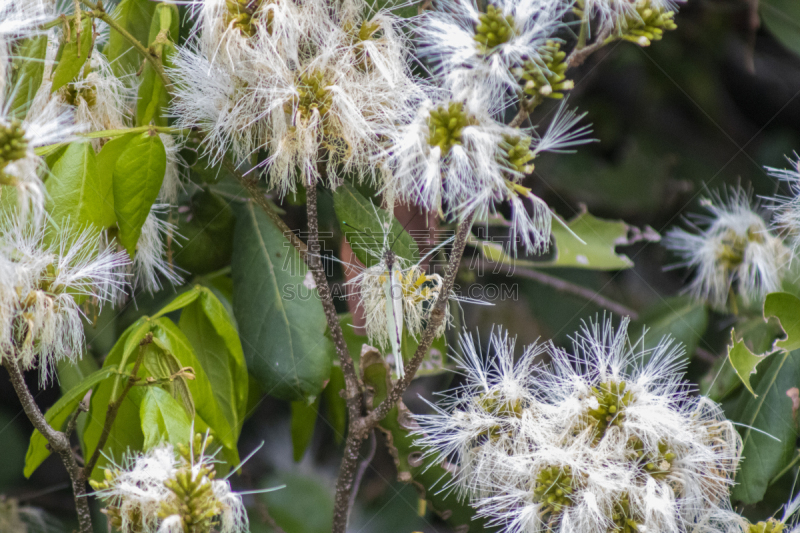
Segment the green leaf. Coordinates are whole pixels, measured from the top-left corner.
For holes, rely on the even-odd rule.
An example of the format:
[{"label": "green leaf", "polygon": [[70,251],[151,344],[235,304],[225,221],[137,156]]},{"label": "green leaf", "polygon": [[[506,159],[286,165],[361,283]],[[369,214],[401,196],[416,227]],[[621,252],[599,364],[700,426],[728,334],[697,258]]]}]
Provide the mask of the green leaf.
[{"label": "green leaf", "polygon": [[12,65],[12,98],[9,107],[11,116],[21,119],[25,117],[36,94],[41,85],[43,79],[48,39],[48,35],[40,35],[21,41],[16,48]]},{"label": "green leaf", "polygon": [[334,509],[334,501],[333,492],[318,475],[306,475],[290,472],[281,472],[268,479],[266,483],[260,483],[261,487],[268,488],[286,486],[280,489],[268,492],[259,497],[266,502],[270,515],[283,531],[294,533],[329,533],[332,528],[332,520]]},{"label": "green leaf", "polygon": [[126,249],[132,258],[135,254],[136,247],[141,233],[141,229],[161,188],[166,168],[166,152],[159,135],[144,132],[131,140],[124,149],[117,160],[113,174],[113,187],[114,205],[119,231],[119,241]]},{"label": "green leaf", "polygon": [[63,43],[59,52],[59,59],[52,76],[52,84],[51,93],[55,92],[75,79],[86,61],[93,46],[93,19],[88,15],[82,18],[81,24],[80,45],[78,44],[75,20],[73,19],[69,21],[70,29],[70,41]]},{"label": "green leaf", "polygon": [[[140,42],[148,43],[151,21],[156,8],[160,4],[147,0],[122,0],[112,15],[116,22]],[[108,43],[104,50],[115,75],[119,77],[127,76],[139,71],[140,67],[145,60],[137,50],[131,46],[128,40],[122,34],[111,28]]]},{"label": "green leaf", "polygon": [[238,212],[231,269],[234,286],[234,310],[249,370],[261,383],[263,389],[267,394],[290,401],[305,400],[316,397],[321,391],[330,374],[332,345],[325,335],[326,319],[316,291],[310,290],[305,285],[307,268],[297,252],[278,228],[253,203],[247,203]]},{"label": "green leaf", "polygon": [[745,344],[743,340],[736,341],[735,330],[731,330],[732,345],[728,347],[728,358],[735,372],[745,386],[754,396],[758,396],[752,388],[750,380],[751,376],[757,372],[756,366],[772,353],[760,355],[753,354]]},{"label": "green leaf", "polygon": [[70,144],[51,166],[51,173],[46,182],[46,189],[50,197],[48,204],[49,211],[56,224],[60,225],[68,222],[71,226],[82,229],[91,224],[98,230],[104,229],[115,218],[114,211],[111,179],[101,182],[101,175],[98,169],[95,153],[91,144],[78,142]]},{"label": "green leaf", "polygon": [[172,301],[157,312],[152,318],[158,318],[173,312],[184,308],[195,301],[202,293],[202,287],[196,286],[184,292],[175,297]]},{"label": "green leaf", "polygon": [[163,442],[168,442],[174,445],[180,443],[187,443],[191,436],[191,422],[184,409],[170,394],[158,387],[148,387],[145,391],[143,399],[140,404],[140,415],[142,431],[144,436],[144,449],[149,449]]},{"label": "green leaf", "polygon": [[347,428],[347,410],[346,401],[339,393],[345,389],[345,383],[343,373],[339,366],[332,366],[330,379],[323,392],[326,409],[326,418],[334,433],[334,438],[337,444],[342,442]]},{"label": "green leaf", "polygon": [[181,372],[183,367],[177,356],[164,346],[160,339],[154,338],[152,343],[147,344],[144,348],[143,359],[142,363],[150,377],[159,381],[158,385],[171,395],[183,408],[191,420],[195,418],[194,400],[187,384],[188,377]]},{"label": "green leaf", "polygon": [[736,477],[736,484],[732,491],[732,499],[741,501],[746,504],[757,503],[762,499],[770,482],[788,463],[794,454],[797,431],[795,424],[792,397],[788,394],[800,384],[800,351],[779,353],[769,361],[769,365],[763,373],[756,376],[755,390],[757,398],[744,393],[740,400],[744,402],[742,421],[743,458]]},{"label": "green leaf", "polygon": [[[542,268],[565,267],[595,270],[618,270],[631,268],[634,264],[627,256],[616,252],[616,247],[629,244],[635,239],[629,238],[630,226],[623,222],[601,219],[594,216],[587,212],[583,212],[567,223],[569,230],[559,223],[553,222],[552,235],[555,242],[555,250],[552,258],[540,261],[516,260],[505,252],[501,244],[487,241],[480,241],[474,237],[470,236],[470,244],[478,247],[486,258],[493,262],[498,262],[516,267]],[[581,242],[576,235],[586,243]]]},{"label": "green leaf", "polygon": [[678,296],[663,300],[642,314],[630,330],[632,334],[640,332],[647,328],[644,349],[654,348],[664,336],[668,335],[684,346],[686,350],[686,358],[692,357],[708,326],[708,311],[705,305],[689,296]]},{"label": "green leaf", "polygon": [[[141,126],[153,123],[158,126],[167,126],[168,122],[164,112],[169,104],[169,95],[153,65],[148,61],[145,65],[138,91],[138,97],[136,113],[136,124]],[[157,5],[151,24],[149,33],[148,44],[161,59],[162,64],[167,68],[172,67],[171,59],[176,51],[174,44],[179,35],[179,13],[176,5],[162,3]]]},{"label": "green leaf", "polygon": [[224,306],[208,288],[198,286],[194,289],[199,292],[199,297],[185,307],[180,317],[179,327],[191,344],[200,363],[210,380],[213,393],[218,405],[223,412],[230,426],[235,432],[235,439],[237,440],[246,411],[248,391],[248,376],[244,355],[238,335]]},{"label": "green leaf", "polygon": [[[474,510],[467,503],[460,500],[455,492],[444,489],[452,479],[451,469],[432,457],[423,457],[425,449],[414,444],[417,437],[411,434],[420,428],[401,400],[380,423],[379,428],[387,437],[387,442],[398,472],[398,478],[406,482],[412,482],[422,492],[421,497],[427,499],[434,510],[454,528],[467,524],[470,531],[481,531],[481,521],[474,518]],[[362,375],[365,384],[373,389],[372,408],[376,407],[387,397],[391,384],[389,367],[377,351],[370,351],[365,353],[361,361]]]},{"label": "green leaf", "polygon": [[786,334],[786,338],[775,343],[776,348],[792,351],[800,348],[800,299],[791,294],[785,293],[772,293],[767,295],[764,305],[764,318],[776,317],[780,322],[782,328]]},{"label": "green leaf", "polygon": [[111,139],[105,143],[96,158],[98,174],[98,182],[108,187],[106,195],[104,199],[104,205],[111,206],[111,211],[107,213],[107,217],[103,221],[103,227],[107,228],[115,225],[117,221],[114,209],[113,184],[113,175],[118,159],[128,145],[139,134],[135,133],[129,133],[125,135]]},{"label": "green leaf", "polygon": [[[58,400],[45,414],[45,418],[49,425],[57,430],[61,430],[67,422],[87,393],[91,389],[113,374],[114,370],[109,368],[104,368],[92,373]],[[38,467],[51,453],[47,446],[48,442],[38,430],[33,431],[26,456],[24,472],[25,477],[29,478]]]},{"label": "green leaf", "polygon": [[796,54],[800,56],[800,4],[794,0],[761,0],[759,4],[759,10],[763,24],[784,46]]},{"label": "green leaf", "polygon": [[165,317],[161,317],[154,321],[153,335],[156,342],[164,349],[175,355],[182,367],[193,367],[195,380],[188,380],[187,385],[193,399],[197,416],[205,422],[225,449],[229,464],[239,464],[237,448],[238,431],[228,422],[223,408],[219,405],[210,380],[187,337],[172,321]]},{"label": "green leaf", "polygon": [[235,226],[235,216],[229,201],[220,196],[209,191],[204,191],[192,197],[190,209],[180,215],[177,232],[186,239],[182,247],[174,256],[175,264],[192,274],[203,275],[216,271],[230,264],[233,247],[233,238]]},{"label": "green leaf", "polygon": [[295,401],[291,402],[291,432],[293,452],[293,458],[295,462],[299,462],[302,458],[312,439],[320,403],[319,396],[313,403],[309,404],[304,401]]},{"label": "green leaf", "polygon": [[368,267],[375,265],[381,260],[384,246],[384,236],[387,232],[384,223],[391,220],[391,227],[388,237],[388,244],[392,246],[392,250],[399,256],[415,262],[420,260],[420,253],[417,245],[413,238],[405,231],[399,221],[385,210],[377,208],[371,201],[363,196],[349,182],[345,182],[334,192],[334,206],[341,230],[346,237],[353,251],[360,262]]}]

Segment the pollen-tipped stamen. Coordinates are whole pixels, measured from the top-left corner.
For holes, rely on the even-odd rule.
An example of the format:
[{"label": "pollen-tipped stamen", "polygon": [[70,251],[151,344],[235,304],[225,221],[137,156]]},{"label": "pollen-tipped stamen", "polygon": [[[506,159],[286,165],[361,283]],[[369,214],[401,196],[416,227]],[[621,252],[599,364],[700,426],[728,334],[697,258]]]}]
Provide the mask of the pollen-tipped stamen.
[{"label": "pollen-tipped stamen", "polygon": [[599,405],[595,408],[590,408],[587,413],[591,423],[595,428],[595,444],[600,441],[610,426],[620,426],[624,420],[624,410],[634,399],[632,391],[628,389],[625,381],[616,382],[610,381],[592,388],[592,393]]}]

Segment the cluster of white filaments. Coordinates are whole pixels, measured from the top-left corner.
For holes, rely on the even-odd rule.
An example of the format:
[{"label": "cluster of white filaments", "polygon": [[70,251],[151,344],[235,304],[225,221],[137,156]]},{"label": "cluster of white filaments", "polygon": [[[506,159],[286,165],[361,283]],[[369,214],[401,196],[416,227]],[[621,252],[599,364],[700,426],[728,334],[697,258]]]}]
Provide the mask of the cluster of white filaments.
[{"label": "cluster of white filaments", "polygon": [[209,436],[196,435],[189,445],[162,444],[142,453],[128,457],[122,465],[105,469],[105,478],[102,482],[90,481],[96,495],[107,503],[103,512],[107,514],[110,525],[122,533],[193,533],[203,531],[214,531],[220,533],[242,533],[249,530],[247,515],[240,496],[232,490],[226,479],[216,479],[214,465],[216,461],[208,449],[213,439]]},{"label": "cluster of white filaments", "polygon": [[694,270],[694,278],[687,289],[690,294],[717,309],[723,310],[729,305],[735,309],[735,299],[731,298],[734,294],[741,296],[746,305],[761,303],[768,293],[778,291],[789,267],[791,253],[782,240],[771,232],[757,206],[752,204],[748,193],[739,187],[730,191],[726,199],[721,195],[716,195],[702,201],[711,215],[696,216],[693,221],[689,221],[689,229],[674,228],[667,233],[664,244],[682,259],[678,266],[684,266]]},{"label": "cluster of white filaments", "polygon": [[46,382],[52,374],[55,362],[64,359],[75,361],[80,358],[83,350],[82,304],[93,304],[99,307],[118,298],[124,292],[125,278],[119,271],[128,262],[125,255],[101,249],[94,231],[70,231],[67,227],[57,231],[51,226],[48,231],[33,223],[5,218],[0,222],[0,358],[11,358],[27,370],[38,364],[42,383]]},{"label": "cluster of white filaments", "polygon": [[[439,458],[458,463],[453,486],[477,508],[477,513],[510,533],[558,532],[669,533],[694,531],[719,532],[735,531],[741,522],[731,510],[727,494],[740,456],[741,441],[731,423],[725,420],[719,407],[706,399],[690,396],[690,386],[682,380],[683,350],[666,337],[654,349],[644,350],[643,339],[632,345],[628,339],[626,318],[616,330],[609,320],[586,324],[574,338],[574,353],[548,345],[530,345],[515,364],[514,341],[500,331],[492,334],[490,359],[483,360],[471,337],[462,337],[460,365],[466,380],[432,415],[417,416],[422,428],[417,442]],[[540,360],[547,353],[550,363],[544,366]]]},{"label": "cluster of white filaments", "polygon": [[770,175],[787,183],[791,194],[787,196],[780,195],[772,199],[770,207],[774,214],[773,223],[775,229],[785,234],[792,246],[794,253],[800,248],[800,158],[796,154],[794,159],[788,160],[792,167],[787,169],[766,168]]},{"label": "cluster of white filaments", "polygon": [[298,179],[307,185],[322,181],[334,188],[346,172],[375,181],[374,161],[380,154],[380,147],[394,137],[397,125],[406,122],[419,91],[409,72],[407,47],[397,19],[387,12],[370,13],[368,5],[360,0],[337,3],[333,7],[317,1],[297,3],[290,0],[231,1],[209,0],[194,2],[200,16],[194,37],[178,52],[172,72],[178,89],[173,109],[182,127],[198,127],[206,132],[206,143],[215,160],[221,159],[229,149],[241,164],[262,150],[268,157],[263,162],[269,181],[282,195],[296,190]]},{"label": "cluster of white filaments", "polygon": [[42,0],[0,0],[0,101],[6,89],[7,69],[9,65],[10,47],[13,41],[23,36],[29,36],[35,31],[38,24],[45,22],[46,14]]}]

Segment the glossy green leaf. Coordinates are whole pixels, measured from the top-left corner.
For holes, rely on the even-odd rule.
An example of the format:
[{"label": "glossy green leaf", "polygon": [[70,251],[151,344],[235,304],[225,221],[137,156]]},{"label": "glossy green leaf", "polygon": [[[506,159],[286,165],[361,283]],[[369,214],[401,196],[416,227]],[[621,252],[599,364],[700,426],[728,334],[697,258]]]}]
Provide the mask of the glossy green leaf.
[{"label": "glossy green leaf", "polygon": [[237,441],[246,410],[248,391],[248,376],[244,355],[238,335],[227,312],[222,304],[210,290],[204,287],[196,287],[199,297],[184,308],[180,317],[179,328],[184,333],[194,349],[197,358],[210,380],[214,396],[218,405],[223,412],[230,426],[235,432],[234,437]]},{"label": "glossy green leaf", "polygon": [[[103,368],[91,374],[61,397],[45,414],[45,418],[49,425],[59,430],[63,428],[89,390],[95,387],[114,373],[113,369]],[[48,442],[38,430],[34,430],[31,437],[25,461],[24,475],[28,479],[38,467],[51,453],[47,446]]]},{"label": "glossy green leaf", "polygon": [[216,271],[230,264],[233,247],[233,238],[236,220],[229,200],[209,191],[204,191],[192,197],[190,208],[180,215],[177,232],[185,238],[182,247],[173,255],[176,265],[193,274],[202,275]]},{"label": "glossy green leaf", "polygon": [[[140,42],[147,44],[150,31],[151,23],[155,10],[159,3],[148,0],[122,0],[112,14],[115,21]],[[129,41],[121,34],[113,29],[111,29],[108,43],[103,51],[108,59],[116,76],[121,77],[138,72],[142,64],[145,60],[138,51],[131,46]]]},{"label": "glossy green leaf", "polygon": [[[415,444],[416,437],[411,434],[420,428],[401,400],[380,423],[379,428],[386,436],[400,479],[414,484],[421,491],[421,497],[427,499],[433,509],[452,527],[468,525],[470,530],[481,531],[482,521],[474,519],[474,510],[465,502],[461,501],[453,491],[443,490],[452,480],[451,470],[431,457],[423,457],[424,449]],[[365,353],[362,362],[362,375],[364,383],[373,389],[372,408],[377,407],[387,396],[391,386],[390,371],[387,365],[377,352],[372,351]]]},{"label": "glossy green leaf", "polygon": [[304,401],[297,401],[291,402],[291,433],[293,452],[293,458],[295,462],[301,461],[312,439],[319,409],[320,401],[319,396],[314,403],[309,404]]},{"label": "glossy green leaf", "polygon": [[339,366],[332,366],[331,373],[329,381],[323,392],[325,407],[326,418],[334,433],[334,438],[337,443],[341,443],[344,438],[347,426],[347,408],[345,399],[341,396],[340,392],[344,390],[345,384],[343,372]]},{"label": "glossy green leaf", "polygon": [[256,205],[248,203],[238,211],[231,269],[234,286],[234,311],[250,373],[256,377],[267,394],[290,401],[307,400],[319,394],[330,374],[332,351],[332,344],[325,335],[326,319],[316,291],[307,288],[307,268],[297,252],[282,233]]},{"label": "glossy green leaf", "polygon": [[793,295],[788,293],[772,293],[767,295],[764,305],[764,318],[774,317],[778,318],[782,328],[786,334],[786,338],[775,343],[776,348],[792,351],[800,348],[800,299]]},{"label": "glossy green leaf", "polygon": [[187,380],[187,385],[193,399],[196,413],[211,429],[216,439],[224,446],[229,463],[238,464],[237,440],[238,434],[228,421],[223,408],[218,403],[210,380],[187,337],[172,321],[164,316],[154,321],[153,333],[155,342],[157,341],[162,348],[174,354],[182,367],[191,367],[194,371],[195,380]]},{"label": "glossy green leaf", "polygon": [[518,267],[537,268],[567,267],[594,270],[618,270],[631,268],[634,264],[627,256],[616,252],[616,247],[630,243],[630,226],[623,222],[598,218],[587,212],[583,212],[567,223],[569,230],[555,221],[552,226],[552,236],[555,242],[553,257],[541,261],[517,260],[508,255],[501,244],[488,241],[480,241],[474,237],[470,237],[470,244],[478,247],[484,256],[492,262],[497,262]]},{"label": "glossy green leaf", "polygon": [[758,5],[762,23],[777,39],[784,46],[798,55],[800,55],[800,4],[795,0],[760,0]]},{"label": "glossy green leaf", "polygon": [[[169,95],[160,77],[150,62],[146,62],[139,86],[136,113],[136,125],[147,125],[152,123],[158,126],[168,126],[165,111],[169,104]],[[177,6],[164,3],[157,5],[151,24],[148,41],[149,45],[160,58],[163,65],[168,68],[172,66],[172,57],[176,51],[173,43],[178,39],[179,31],[179,15]]]},{"label": "glossy green leaf", "polygon": [[60,225],[67,224],[82,229],[90,225],[99,230],[104,229],[115,218],[114,211],[111,179],[103,180],[98,168],[94,150],[90,143],[71,143],[50,166],[50,174],[46,182],[46,188],[49,195],[48,210],[55,223]]},{"label": "glossy green leaf", "polygon": [[48,41],[48,35],[39,35],[21,41],[15,50],[11,70],[12,98],[9,105],[10,115],[19,118],[24,118],[42,82],[45,68],[45,60]]},{"label": "glossy green leaf", "polygon": [[384,224],[391,220],[391,229],[386,237],[387,243],[398,256],[417,262],[420,258],[420,253],[417,245],[413,238],[405,231],[399,221],[386,211],[378,208],[368,199],[363,196],[350,184],[346,182],[337,188],[333,196],[334,200],[334,206],[341,230],[346,237],[354,253],[361,263],[369,267],[379,263],[384,249],[384,238],[387,233]]},{"label": "glossy green leaf", "polygon": [[172,444],[187,443],[191,436],[191,421],[183,407],[169,393],[158,387],[147,387],[144,393],[144,397],[140,404],[140,415],[142,431],[144,436],[144,449],[152,448],[162,442],[168,442]]},{"label": "glossy green leaf", "polygon": [[166,152],[160,137],[156,134],[152,135],[147,131],[135,137],[127,144],[117,160],[113,174],[113,187],[114,205],[119,231],[119,241],[133,258],[141,232],[141,229],[161,188],[166,168]]},{"label": "glossy green leaf", "polygon": [[748,504],[757,503],[762,499],[770,482],[788,463],[794,454],[797,431],[793,409],[793,400],[789,393],[800,384],[800,351],[784,352],[777,354],[768,361],[769,366],[754,378],[755,397],[744,391],[740,401],[744,402],[740,419],[743,444],[742,460],[736,478],[737,485],[732,489],[732,499]]},{"label": "glossy green leaf", "polygon": [[202,291],[202,287],[196,286],[188,290],[179,294],[165,306],[160,309],[157,313],[153,315],[153,319],[161,317],[173,312],[184,308],[196,300],[200,295]]},{"label": "glossy green leaf", "polygon": [[750,393],[757,397],[757,395],[751,385],[751,376],[757,372],[757,367],[770,353],[758,355],[752,353],[743,340],[737,340],[735,330],[731,330],[732,345],[728,347],[728,359],[737,375]]},{"label": "glossy green leaf", "polygon": [[52,83],[51,92],[55,92],[78,76],[93,47],[93,19],[87,15],[82,18],[79,44],[74,18],[70,22],[70,41],[63,43],[59,53],[58,62],[52,75]]},{"label": "glossy green leaf", "polygon": [[264,488],[283,487],[278,490],[271,491],[259,496],[267,505],[270,515],[284,532],[298,533],[329,533],[332,528],[332,521],[334,506],[334,499],[333,490],[317,475],[304,475],[292,472],[281,472],[259,484]]},{"label": "glossy green leaf", "polygon": [[152,343],[147,344],[144,348],[142,363],[147,371],[149,377],[153,379],[181,405],[190,419],[195,419],[195,411],[194,400],[187,383],[190,378],[182,372],[183,366],[177,356],[164,346],[162,340],[158,338],[154,338]]},{"label": "glossy green leaf", "polygon": [[96,158],[98,174],[98,182],[104,184],[109,184],[106,197],[104,199],[104,205],[111,206],[111,210],[108,214],[107,218],[103,222],[103,227],[107,228],[115,225],[117,221],[114,209],[113,184],[113,175],[116,164],[120,156],[128,145],[139,134],[135,133],[129,133],[125,135],[111,139],[105,143]]}]

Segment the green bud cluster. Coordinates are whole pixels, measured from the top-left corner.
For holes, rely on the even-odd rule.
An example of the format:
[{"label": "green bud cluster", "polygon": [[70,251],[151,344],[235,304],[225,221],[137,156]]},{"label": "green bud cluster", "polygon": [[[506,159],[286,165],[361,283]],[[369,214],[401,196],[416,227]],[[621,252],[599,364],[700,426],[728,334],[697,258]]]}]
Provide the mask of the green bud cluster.
[{"label": "green bud cluster", "polygon": [[619,427],[624,419],[624,409],[632,402],[634,398],[633,394],[630,390],[626,390],[628,384],[624,381],[616,382],[611,381],[592,388],[592,393],[599,404],[597,408],[589,409],[588,414],[591,423],[595,428],[595,442],[599,442],[605,434],[606,430],[613,425]]},{"label": "green bud cluster", "polygon": [[363,72],[367,71],[372,65],[372,61],[366,48],[364,42],[371,40],[381,28],[380,23],[370,20],[364,20],[358,28],[352,25],[344,27],[344,30],[350,34],[354,43],[353,52],[356,58],[356,67]]},{"label": "green bud cluster", "polygon": [[96,90],[92,86],[80,88],[75,87],[75,84],[71,83],[67,85],[65,93],[65,99],[67,103],[73,106],[76,106],[80,104],[80,100],[84,100],[90,108],[96,104]]},{"label": "green bud cluster", "polygon": [[764,238],[762,233],[763,229],[756,226],[750,226],[745,237],[731,229],[727,229],[720,239],[721,247],[717,253],[717,260],[727,269],[731,270],[736,268],[743,262],[747,247],[749,243],[754,243],[763,244]]},{"label": "green bud cluster", "polygon": [[549,39],[540,50],[538,56],[535,60],[531,59],[525,61],[522,66],[515,69],[514,73],[520,81],[523,93],[537,104],[545,98],[562,99],[565,92],[574,88],[574,81],[566,79],[566,71],[568,67],[566,60],[567,54],[561,50],[561,43]]},{"label": "green bud cluster", "polygon": [[631,506],[628,494],[624,494],[615,502],[611,517],[614,526],[608,530],[608,533],[638,533],[642,518],[638,516],[634,516]]},{"label": "green bud cluster", "polygon": [[208,533],[217,523],[217,517],[222,513],[223,508],[221,503],[214,494],[212,482],[216,474],[212,465],[201,465],[194,473],[192,466],[199,462],[208,445],[212,440],[211,436],[204,440],[203,435],[195,435],[192,448],[179,444],[176,448],[184,464],[176,473],[174,477],[168,480],[163,484],[176,496],[161,503],[161,508],[158,514],[159,518],[164,519],[170,516],[179,515],[183,523],[183,532],[188,533]]},{"label": "green bud cluster", "polygon": [[[244,35],[252,38],[257,32],[257,24],[261,15],[258,10],[265,1],[263,0],[226,0],[228,11],[225,17],[226,28],[232,26],[237,29]],[[275,14],[270,10],[267,14],[267,30],[270,35],[272,34],[272,22]]]},{"label": "green bud cluster", "polygon": [[657,446],[657,451],[646,451],[641,440],[635,439],[630,443],[632,450],[632,456],[641,466],[644,472],[657,479],[664,479],[669,473],[676,456],[665,441],[660,441]]},{"label": "green bud cluster", "polygon": [[486,13],[479,14],[479,21],[476,25],[474,38],[478,50],[481,54],[486,55],[490,54],[494,48],[511,40],[515,34],[515,25],[513,15],[504,15],[501,9],[489,3]]},{"label": "green bud cluster", "polygon": [[534,482],[533,493],[533,500],[542,504],[540,516],[549,515],[551,519],[558,515],[567,507],[573,505],[573,494],[579,487],[580,481],[579,477],[573,474],[571,466],[549,466],[538,473]]},{"label": "green bud cluster", "polygon": [[462,137],[463,129],[470,124],[470,118],[466,111],[463,103],[459,102],[451,102],[447,106],[441,105],[431,112],[428,120],[429,134],[429,143],[431,147],[440,147],[443,157],[449,153],[453,146],[462,144]]},{"label": "green bud cluster", "polygon": [[748,527],[747,533],[780,533],[785,531],[785,524],[774,518],[771,518],[766,521],[761,521],[755,524],[749,524]]},{"label": "green bud cluster", "polygon": [[504,135],[500,145],[503,161],[511,169],[521,174],[529,174],[533,172],[534,166],[531,162],[536,156],[530,148],[532,139],[530,137],[519,135]]},{"label": "green bud cluster", "polygon": [[675,12],[661,8],[652,6],[652,0],[639,0],[634,4],[635,12],[625,16],[625,26],[618,28],[620,38],[633,42],[641,46],[649,46],[652,41],[662,40],[664,31],[676,30],[677,26],[674,21]]},{"label": "green bud cluster", "polygon": [[297,87],[299,98],[297,102],[297,108],[301,117],[307,118],[312,116],[314,109],[319,112],[320,117],[324,118],[331,109],[332,101],[332,96],[331,91],[327,88],[328,84],[323,73],[319,71],[304,72],[299,76]]},{"label": "green bud cluster", "polygon": [[0,170],[12,162],[22,159],[26,156],[28,146],[28,142],[25,138],[25,132],[22,127],[22,123],[18,120],[13,120],[8,124],[0,124]]}]

